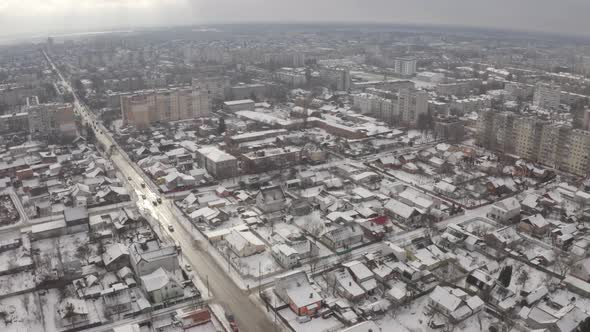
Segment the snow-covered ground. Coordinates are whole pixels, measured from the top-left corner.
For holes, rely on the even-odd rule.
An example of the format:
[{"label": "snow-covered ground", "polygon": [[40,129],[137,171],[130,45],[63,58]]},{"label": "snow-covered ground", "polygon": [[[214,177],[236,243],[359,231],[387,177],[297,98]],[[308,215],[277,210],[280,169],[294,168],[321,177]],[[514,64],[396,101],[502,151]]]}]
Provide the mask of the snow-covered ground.
[{"label": "snow-covered ground", "polygon": [[296,314],[289,308],[286,308],[279,311],[278,310],[278,314],[284,318],[289,322],[290,326],[294,328],[296,332],[316,332],[331,331],[335,331],[344,326],[342,323],[332,316],[325,319],[321,317],[315,318],[308,322],[304,323],[299,323],[296,318],[297,318]]},{"label": "snow-covered ground", "polygon": [[[511,282],[508,288],[516,294],[518,295],[522,290],[524,291],[531,292],[539,287],[547,284],[547,281],[551,279],[551,276],[530,266],[511,258],[507,258],[500,264],[501,266],[500,271],[505,266],[512,265],[513,270]],[[499,272],[492,276],[498,278]],[[525,273],[526,278],[520,275]]]},{"label": "snow-covered ground", "polygon": [[0,300],[0,312],[6,314],[5,318],[0,319],[0,331],[6,332],[35,331],[43,331],[43,324],[40,304],[36,293],[32,292],[24,294],[10,297]]},{"label": "snow-covered ground", "polygon": [[[441,329],[433,329],[427,325],[430,320],[430,316],[426,314],[425,308],[428,303],[428,294],[413,301],[408,305],[392,310],[383,317],[374,322],[381,328],[381,331],[410,332],[416,331],[427,332],[441,331]],[[483,312],[480,312],[457,324],[455,331],[489,331],[489,326],[498,320]]]}]

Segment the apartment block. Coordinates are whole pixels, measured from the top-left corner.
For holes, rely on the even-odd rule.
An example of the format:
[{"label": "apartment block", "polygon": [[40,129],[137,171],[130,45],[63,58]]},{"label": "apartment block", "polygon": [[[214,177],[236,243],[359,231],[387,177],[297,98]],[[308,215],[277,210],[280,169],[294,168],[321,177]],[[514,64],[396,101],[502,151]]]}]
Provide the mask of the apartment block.
[{"label": "apartment block", "polygon": [[77,130],[74,115],[74,108],[72,104],[66,103],[50,103],[48,104],[31,104],[24,109],[28,116],[28,120],[29,132],[33,135],[38,135],[44,137],[58,136],[71,138],[77,136]]},{"label": "apartment block", "polygon": [[534,94],[533,99],[533,105],[545,109],[550,109],[555,110],[559,108],[561,91],[561,87],[558,85],[539,82],[535,86]]},{"label": "apartment block", "polygon": [[513,143],[513,125],[515,117],[513,113],[505,112],[496,112],[492,110],[485,110],[480,112],[477,125],[478,129],[478,133],[476,139],[476,143],[491,150],[499,151],[507,153],[513,153],[514,148]]},{"label": "apartment block", "polygon": [[265,63],[277,66],[284,67],[284,66],[297,68],[305,66],[305,54],[298,52],[284,52],[280,53],[273,53],[265,54],[264,59]]},{"label": "apartment block", "polygon": [[558,169],[571,173],[583,176],[588,176],[590,163],[590,131],[574,129],[570,131],[570,132],[564,145],[559,147],[564,151],[565,155]]},{"label": "apartment block", "polygon": [[123,123],[141,128],[149,127],[153,122],[165,122],[183,120],[204,117],[209,115],[211,106],[209,92],[190,87],[173,88],[143,91],[129,95],[121,96],[121,108]]},{"label": "apartment block", "polygon": [[221,76],[217,76],[213,77],[201,77],[192,79],[192,86],[196,88],[201,91],[208,91],[212,99],[224,100],[227,92],[231,86],[229,77]]},{"label": "apartment block", "polygon": [[515,101],[519,99],[526,100],[532,96],[534,91],[532,85],[522,84],[520,83],[510,82],[505,84],[504,89],[506,93],[506,98],[509,100]]},{"label": "apartment block", "polygon": [[440,118],[435,120],[434,129],[435,134],[438,139],[443,139],[455,143],[461,142],[464,137],[465,131],[463,122],[459,119],[455,117],[448,117],[444,118]]},{"label": "apartment block", "polygon": [[407,89],[401,89],[398,94],[397,107],[400,119],[403,124],[412,126],[416,124],[421,114],[427,114],[428,110],[428,94],[425,90]]},{"label": "apartment block", "polygon": [[411,76],[415,75],[416,71],[416,66],[417,62],[416,59],[410,58],[398,58],[394,60],[394,67],[395,73],[404,76]]},{"label": "apartment block", "polygon": [[198,150],[197,154],[200,166],[206,169],[209,174],[217,179],[223,179],[233,177],[238,175],[238,160],[233,156],[215,147],[205,147]]},{"label": "apartment block", "polygon": [[275,79],[292,87],[298,87],[306,84],[307,82],[306,76],[304,71],[300,71],[292,68],[283,68],[273,74],[274,78]]},{"label": "apartment block", "polygon": [[489,149],[506,153],[515,154],[525,159],[552,167],[561,171],[583,176],[587,175],[590,171],[590,131],[575,129],[568,125],[549,123],[533,117],[517,118],[514,114],[506,112],[499,112],[485,111],[480,114],[478,125],[477,143]]},{"label": "apartment block", "polygon": [[395,92],[388,92],[383,94],[365,93],[357,94],[353,96],[353,102],[355,107],[363,114],[371,114],[389,124],[394,125],[400,125],[415,126],[420,115],[428,113],[428,95],[426,91],[406,88],[402,88]]},{"label": "apartment block", "polygon": [[340,91],[346,91],[350,90],[351,86],[351,81],[350,70],[343,68],[321,68],[320,71],[320,77],[324,80],[328,82],[332,89]]},{"label": "apartment block", "polygon": [[514,138],[513,141],[515,154],[523,158],[530,160],[536,160],[539,153],[539,143],[541,139],[543,131],[543,126],[545,123],[534,117],[528,117],[526,118],[518,118],[514,120],[513,125]]}]

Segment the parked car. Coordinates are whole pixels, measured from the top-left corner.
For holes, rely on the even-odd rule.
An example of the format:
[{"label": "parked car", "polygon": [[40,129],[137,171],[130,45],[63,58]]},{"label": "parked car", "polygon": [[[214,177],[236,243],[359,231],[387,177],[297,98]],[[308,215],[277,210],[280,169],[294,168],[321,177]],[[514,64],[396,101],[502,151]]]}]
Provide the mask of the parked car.
[{"label": "parked car", "polygon": [[173,232],[174,230],[174,228],[172,224],[168,224],[168,226],[167,226],[169,231]]}]

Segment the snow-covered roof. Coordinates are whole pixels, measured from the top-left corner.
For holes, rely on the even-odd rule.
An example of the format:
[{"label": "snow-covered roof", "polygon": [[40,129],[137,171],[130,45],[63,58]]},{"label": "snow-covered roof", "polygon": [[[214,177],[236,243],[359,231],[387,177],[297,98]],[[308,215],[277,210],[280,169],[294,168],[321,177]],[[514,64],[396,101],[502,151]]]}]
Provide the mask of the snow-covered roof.
[{"label": "snow-covered roof", "polygon": [[230,106],[240,105],[249,104],[255,104],[255,102],[253,100],[249,99],[241,99],[243,100],[238,100],[228,101],[224,102],[225,105]]},{"label": "snow-covered roof", "polygon": [[411,217],[412,215],[416,210],[416,209],[405,204],[397,200],[393,199],[391,199],[385,204],[384,208],[406,219]]},{"label": "snow-covered roof", "polygon": [[115,243],[111,245],[110,245],[104,253],[103,252],[102,258],[105,265],[106,266],[108,265],[118,258],[124,255],[129,255],[129,251],[127,247],[121,243]]},{"label": "snow-covered roof", "polygon": [[506,211],[509,211],[522,208],[519,202],[516,198],[512,197],[506,199],[496,203],[494,206],[500,209],[502,209]]},{"label": "snow-covered roof", "polygon": [[143,286],[147,292],[152,292],[163,288],[169,283],[171,279],[167,271],[161,267],[149,274],[141,277]]},{"label": "snow-covered roof", "polygon": [[548,225],[550,225],[549,224],[544,217],[540,214],[536,214],[528,217],[523,220],[523,221],[527,220],[531,223],[530,224],[538,228],[542,228]]},{"label": "snow-covered roof", "polygon": [[198,152],[210,160],[214,162],[219,162],[232,160],[236,160],[237,159],[233,156],[215,147],[205,147],[200,149],[199,148]]},{"label": "snow-covered roof", "polygon": [[460,306],[462,302],[459,298],[452,294],[446,287],[436,286],[436,288],[430,293],[429,298],[434,302],[448,310],[448,312],[452,312],[456,310]]},{"label": "snow-covered roof", "polygon": [[351,273],[355,276],[357,280],[362,281],[372,278],[374,275],[362,262],[355,260],[343,264],[343,266],[348,268]]}]

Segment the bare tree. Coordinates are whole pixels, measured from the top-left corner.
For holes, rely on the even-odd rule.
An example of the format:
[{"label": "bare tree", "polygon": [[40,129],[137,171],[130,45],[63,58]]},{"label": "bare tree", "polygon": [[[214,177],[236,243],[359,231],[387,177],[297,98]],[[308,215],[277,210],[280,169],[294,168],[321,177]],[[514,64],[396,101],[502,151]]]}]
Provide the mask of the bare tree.
[{"label": "bare tree", "polygon": [[553,271],[559,275],[560,279],[564,279],[570,271],[572,267],[577,261],[575,255],[569,254],[560,250],[556,248],[554,249],[555,257],[555,262],[553,266]]},{"label": "bare tree", "polygon": [[82,245],[77,248],[75,256],[79,259],[83,261],[87,264],[88,263],[88,259],[91,253],[91,251],[88,245]]},{"label": "bare tree", "polygon": [[529,275],[527,270],[526,269],[522,269],[519,274],[517,279],[516,284],[521,285],[524,287],[529,278]]}]

